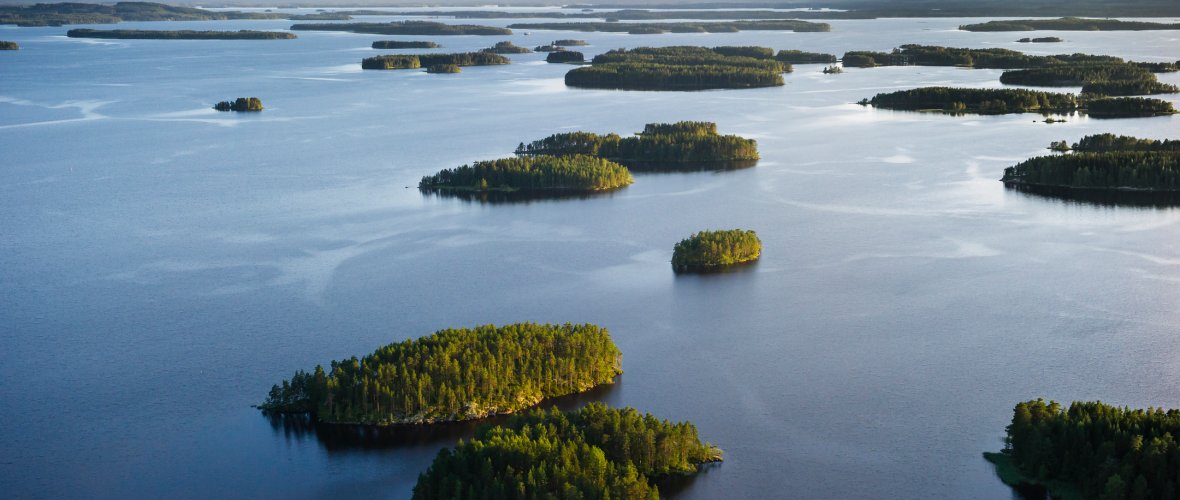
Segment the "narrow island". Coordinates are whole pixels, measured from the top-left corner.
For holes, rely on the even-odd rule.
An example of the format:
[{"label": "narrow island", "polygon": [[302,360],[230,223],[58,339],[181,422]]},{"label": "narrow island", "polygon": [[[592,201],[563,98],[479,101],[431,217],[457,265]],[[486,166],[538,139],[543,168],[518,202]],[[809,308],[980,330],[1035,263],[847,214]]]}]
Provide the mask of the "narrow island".
[{"label": "narrow island", "polygon": [[1044,56],[1030,55],[1017,51],[999,48],[975,49],[905,44],[889,52],[857,51],[847,51],[841,59],[844,67],[909,66],[953,66],[983,69],[1008,69],[1035,68],[1067,64],[1087,64],[1124,63],[1123,59],[1113,56],[1082,54],[1064,54]]},{"label": "narrow island", "polygon": [[1175,438],[1180,432],[1180,410],[1156,408],[1134,409],[1095,402],[1073,402],[1067,409],[1058,403],[1039,399],[1016,404],[1011,423],[1007,426],[1004,451],[984,454],[984,458],[995,465],[996,473],[1004,483],[1014,487],[1035,489],[1054,498],[1149,499],[1176,498],[1180,472],[1180,447]]},{"label": "narrow island", "polygon": [[715,89],[734,89],[779,86],[784,84],[782,73],[792,71],[792,65],[775,60],[725,54],[726,48],[719,50],[702,47],[675,46],[654,48],[616,49],[593,57],[592,65],[572,70],[565,75],[565,84],[571,87],[603,89],[685,91]]},{"label": "narrow island", "polygon": [[9,41],[0,41],[0,50],[19,50],[19,46],[17,42]]},{"label": "narrow island", "polygon": [[291,26],[290,30],[323,31],[339,31],[368,34],[389,35],[424,35],[429,36],[476,35],[495,36],[513,34],[511,29],[474,25],[453,25],[435,22],[423,21],[402,21],[386,23],[318,23],[296,24]]},{"label": "narrow island", "polygon": [[696,33],[733,33],[743,31],[783,31],[806,32],[829,32],[831,28],[830,24],[795,20],[780,20],[721,21],[711,22],[626,23],[612,22],[560,22],[538,23],[518,23],[508,25],[510,29],[597,32],[612,32],[634,34]]},{"label": "narrow island", "polygon": [[372,49],[430,49],[439,48],[440,45],[432,41],[405,41],[384,40],[372,42]]},{"label": "narrow island", "polygon": [[1070,148],[1061,141],[1053,144],[1050,148],[1059,151],[1068,151],[1072,149],[1073,153],[1035,157],[1005,169],[1001,182],[1008,186],[1064,189],[1180,192],[1180,141],[1139,139],[1134,137],[1103,134],[1085,137]]},{"label": "narrow island", "polygon": [[602,192],[621,188],[631,184],[633,179],[627,167],[608,160],[586,155],[550,156],[518,157],[476,162],[452,169],[445,169],[434,175],[423,177],[418,186],[422,191],[476,192],[570,193],[587,193]]},{"label": "narrow island", "polygon": [[502,425],[481,427],[472,439],[440,452],[426,471],[420,475],[413,491],[414,500],[449,498],[457,491],[465,492],[464,498],[578,498],[659,499],[659,489],[653,482],[666,476],[688,476],[697,473],[703,464],[722,461],[722,450],[700,441],[696,427],[688,422],[669,422],[631,408],[610,408],[601,403],[592,403],[577,411],[539,410],[511,417]]},{"label": "narrow island", "polygon": [[452,74],[461,72],[461,66],[454,64],[435,64],[427,67],[426,72],[433,74]]},{"label": "narrow island", "polygon": [[617,134],[600,135],[587,132],[571,132],[555,134],[543,139],[520,145],[514,153],[527,156],[542,155],[557,156],[588,155],[614,161],[636,170],[659,171],[699,170],[707,168],[726,169],[751,166],[759,159],[756,141],[733,135],[720,135],[714,122],[683,121],[669,124],[663,123],[647,124],[643,131],[629,137],[622,137]]},{"label": "narrow island", "polygon": [[836,55],[825,53],[807,52],[798,50],[781,50],[774,56],[777,61],[793,64],[828,64],[837,63]]},{"label": "narrow island", "polygon": [[1180,29],[1180,23],[1162,23],[1139,21],[1123,21],[1115,19],[1099,19],[1072,17],[1065,17],[1057,19],[1029,19],[994,21],[959,26],[959,30],[981,32],[1022,31],[1051,30],[1056,31],[1131,31],[1154,30],[1171,30]]},{"label": "narrow island", "polygon": [[221,101],[214,105],[212,109],[225,112],[231,111],[242,112],[259,112],[263,110],[262,102],[257,97],[240,97],[232,101]]},{"label": "narrow island", "polygon": [[346,21],[354,19],[351,15],[340,13],[320,12],[320,13],[293,15],[288,16],[287,19],[293,21]]},{"label": "narrow island", "polygon": [[195,21],[249,19],[286,19],[288,14],[261,12],[214,11],[149,2],[118,2],[111,5],[71,2],[39,3],[29,5],[0,6],[0,24],[14,24],[22,27],[45,26],[61,26],[69,24],[111,24],[127,21]]},{"label": "narrow island", "polygon": [[389,344],[362,358],[332,361],[327,372],[319,365],[310,373],[298,370],[291,379],[274,386],[259,409],[269,413],[310,413],[315,421],[325,423],[383,425],[471,420],[523,410],[549,398],[581,392],[612,381],[621,373],[620,354],[606,329],[593,325],[520,323],[500,326],[486,325],[468,329],[445,329],[423,338]]},{"label": "narrow island", "polygon": [[579,51],[563,50],[551,51],[546,55],[546,63],[575,63],[579,64],[585,62],[584,54]]},{"label": "narrow island", "polygon": [[362,69],[392,70],[397,69],[414,69],[443,64],[459,66],[477,66],[509,64],[510,60],[501,55],[485,52],[473,52],[471,53],[433,54],[399,55],[386,55],[369,57],[362,60]]},{"label": "narrow island", "polygon": [[871,105],[877,108],[912,111],[943,112],[953,114],[999,114],[1018,113],[1065,114],[1082,111],[1094,118],[1123,118],[1156,116],[1174,114],[1176,110],[1170,102],[1158,99],[1131,97],[1114,98],[1100,97],[1079,97],[1072,94],[1043,92],[1023,89],[982,89],[968,88],[927,87],[879,94],[872,98],[862,100],[858,104]]},{"label": "narrow island", "polygon": [[499,54],[514,54],[529,53],[533,51],[529,49],[530,48],[518,46],[509,41],[501,41],[488,48],[481,50],[484,52]]},{"label": "narrow island", "polygon": [[238,31],[204,31],[182,30],[130,30],[122,29],[106,30],[84,29],[72,29],[66,32],[67,37],[76,38],[121,39],[191,40],[266,40],[293,39],[297,38],[295,34],[284,32],[242,30]]},{"label": "narrow island", "polygon": [[552,46],[564,47],[577,46],[585,46],[590,45],[585,40],[575,39],[559,39],[552,42],[551,43]]},{"label": "narrow island", "polygon": [[678,273],[719,271],[731,266],[754,262],[760,257],[761,242],[754,231],[735,229],[733,230],[701,231],[677,243],[674,247],[672,262],[673,270]]},{"label": "narrow island", "polygon": [[1019,43],[1057,43],[1064,42],[1063,38],[1055,37],[1038,37],[1034,38],[1025,37],[1016,41]]}]

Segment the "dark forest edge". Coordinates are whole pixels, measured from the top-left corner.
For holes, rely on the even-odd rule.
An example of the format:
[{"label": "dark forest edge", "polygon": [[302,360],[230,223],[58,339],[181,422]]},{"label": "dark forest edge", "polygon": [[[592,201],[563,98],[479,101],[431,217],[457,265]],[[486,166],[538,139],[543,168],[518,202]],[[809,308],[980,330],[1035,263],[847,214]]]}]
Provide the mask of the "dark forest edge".
[{"label": "dark forest edge", "polygon": [[283,32],[242,30],[238,31],[204,31],[182,30],[126,30],[122,29],[106,30],[84,29],[72,29],[66,32],[67,37],[76,38],[121,39],[191,40],[266,40],[293,39],[297,38],[295,34]]},{"label": "dark forest edge", "polygon": [[1073,153],[1035,157],[1005,169],[1001,181],[1008,185],[1018,185],[1076,189],[1120,190],[1129,191],[1180,192],[1180,141],[1146,139],[1108,134],[1085,136],[1070,147],[1063,141],[1055,141],[1050,146],[1051,150]]},{"label": "dark forest edge", "polygon": [[858,103],[862,105],[871,105],[877,108],[910,111],[931,111],[958,114],[966,113],[981,114],[1033,113],[1052,114],[1069,114],[1075,112],[1083,112],[1095,118],[1121,118],[1157,116],[1175,114],[1176,110],[1170,102],[1151,98],[1097,98],[1079,97],[1072,94],[1047,92],[1022,89],[985,89],[938,87],[919,88],[879,94]]},{"label": "dark forest edge", "polygon": [[559,194],[589,193],[609,191],[630,185],[634,180],[626,167],[611,161],[587,155],[545,156],[518,157],[476,162],[452,169],[445,169],[431,176],[424,176],[419,184],[419,190],[428,191],[554,193]]},{"label": "dark forest edge", "polygon": [[1173,30],[1180,29],[1180,23],[1161,23],[1141,21],[1125,21],[1114,19],[1094,19],[1074,17],[1064,17],[1056,19],[1031,19],[992,21],[981,23],[961,25],[959,30],[979,32],[1024,31],[1050,30],[1059,31],[1129,31],[1152,30]]},{"label": "dark forest edge", "polygon": [[0,41],[0,50],[19,50],[19,45],[17,42],[9,41]]},{"label": "dark forest edge", "polygon": [[511,29],[534,30],[551,30],[593,32],[612,32],[634,34],[695,33],[733,33],[743,31],[783,31],[806,32],[829,32],[831,28],[830,24],[793,20],[764,20],[758,21],[694,22],[644,23],[590,22],[536,23],[517,23],[508,25]]},{"label": "dark forest edge", "polygon": [[0,6],[0,24],[15,24],[19,26],[60,26],[70,24],[112,24],[124,21],[192,21],[258,19],[283,19],[289,16],[285,14],[251,12],[215,11],[147,2],[120,2],[110,5],[69,2],[60,3],[38,3],[33,5],[13,6]]},{"label": "dark forest edge", "polygon": [[438,43],[431,41],[407,41],[385,40],[374,41],[370,47],[374,49],[431,49],[441,47]]},{"label": "dark forest edge", "polygon": [[661,477],[693,475],[703,464],[722,461],[722,450],[699,440],[697,428],[689,422],[669,422],[631,408],[612,409],[601,403],[592,403],[576,411],[533,411],[509,418],[503,425],[482,427],[470,441],[461,441],[452,449],[442,449],[427,470],[420,475],[413,491],[413,499],[456,498],[594,498],[659,499],[659,489],[653,482]]},{"label": "dark forest edge", "polygon": [[290,27],[291,30],[322,31],[339,31],[368,34],[389,35],[420,35],[431,36],[474,35],[492,36],[499,35],[512,35],[512,29],[474,25],[451,25],[442,23],[425,21],[404,21],[384,23],[317,23],[295,24]]},{"label": "dark forest edge", "polygon": [[369,57],[362,60],[362,69],[390,70],[399,69],[414,69],[439,65],[472,66],[499,65],[510,64],[510,60],[504,56],[488,52],[473,52],[469,53],[435,54],[387,55]]},{"label": "dark forest edge", "polygon": [[519,144],[515,154],[532,156],[541,155],[558,156],[589,155],[617,162],[635,170],[664,171],[698,170],[698,166],[720,166],[736,164],[751,165],[759,158],[756,141],[733,135],[720,135],[714,122],[681,121],[674,123],[657,123],[647,124],[642,132],[626,138],[614,133],[603,135],[587,132],[571,132],[555,134],[540,140]]},{"label": "dark forest edge", "polygon": [[734,54],[769,54],[771,49],[763,47],[714,47],[673,46],[669,47],[642,47],[631,49],[615,49],[593,57],[592,65],[574,69],[565,75],[565,84],[570,87],[634,90],[678,91],[767,87],[784,85],[782,73],[792,71],[792,65],[767,57]]},{"label": "dark forest edge", "polygon": [[1013,69],[1036,68],[1069,64],[1122,64],[1125,60],[1113,56],[1080,54],[1064,54],[1043,56],[1031,55],[1008,49],[996,48],[976,49],[906,44],[899,47],[890,52],[858,51],[847,51],[842,58],[842,62],[845,67],[906,66],[956,66],[983,69]]},{"label": "dark forest edge", "polygon": [[389,344],[364,357],[331,362],[328,372],[318,365],[311,373],[300,370],[290,379],[272,387],[265,401],[257,407],[268,414],[307,413],[320,423],[381,425],[471,420],[499,414],[513,413],[533,406],[546,399],[581,392],[613,381],[621,372],[621,355],[606,329],[593,325],[516,323],[510,325],[441,330],[427,337]]},{"label": "dark forest edge", "polygon": [[1034,38],[1027,37],[1016,40],[1019,43],[1059,43],[1064,42],[1064,39],[1057,37],[1038,37]]},{"label": "dark forest edge", "polygon": [[674,247],[672,262],[673,270],[678,273],[697,272],[697,273],[718,271],[728,267],[753,262],[760,258],[761,250],[761,242],[754,231],[734,229],[733,230],[701,231],[677,243]]}]

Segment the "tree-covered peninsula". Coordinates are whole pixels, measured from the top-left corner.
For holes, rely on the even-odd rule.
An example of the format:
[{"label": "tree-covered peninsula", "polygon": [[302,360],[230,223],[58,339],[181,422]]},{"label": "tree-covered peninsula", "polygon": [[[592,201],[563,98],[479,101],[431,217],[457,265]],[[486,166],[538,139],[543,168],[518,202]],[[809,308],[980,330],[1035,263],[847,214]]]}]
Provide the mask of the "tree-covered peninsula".
[{"label": "tree-covered peninsula", "polygon": [[1121,98],[1104,98],[1088,99],[1083,102],[1082,108],[1089,116],[1097,118],[1126,118],[1159,116],[1175,114],[1176,110],[1171,102],[1153,98],[1131,97]]},{"label": "tree-covered peninsula", "polygon": [[491,36],[512,34],[512,29],[474,25],[455,25],[425,21],[401,21],[386,23],[317,23],[295,24],[291,26],[290,30],[323,31],[339,31],[368,34],[389,35],[423,35],[427,36],[474,35],[484,35]]},{"label": "tree-covered peninsula", "polygon": [[836,55],[825,53],[808,52],[797,50],[781,50],[773,57],[777,60],[785,63],[796,64],[829,64],[837,62]]},{"label": "tree-covered peninsula", "polygon": [[446,498],[565,498],[654,500],[659,498],[658,488],[652,481],[665,476],[695,474],[702,464],[722,461],[722,450],[700,441],[695,425],[687,422],[669,422],[631,408],[613,409],[599,403],[592,403],[577,411],[534,411],[511,417],[503,425],[482,427],[470,441],[461,441],[452,449],[442,449],[431,465],[418,479],[413,492],[414,500]]},{"label": "tree-covered peninsula", "polygon": [[1035,157],[1005,169],[1002,180],[1006,185],[1080,189],[1128,190],[1151,191],[1180,191],[1180,154],[1176,151],[1164,151],[1110,150],[1098,152],[1083,152]]},{"label": "tree-covered peninsula", "polygon": [[782,73],[791,71],[791,65],[775,60],[725,54],[726,48],[714,49],[702,47],[674,46],[654,48],[615,49],[594,57],[592,65],[575,69],[567,73],[565,79],[566,85],[571,87],[631,90],[697,90],[766,87],[784,85]]},{"label": "tree-covered peninsula", "polygon": [[1011,423],[1006,429],[1005,448],[1001,453],[984,453],[985,458],[995,464],[997,472],[1005,483],[1014,486],[1040,486],[1054,498],[1121,499],[1174,499],[1180,497],[1180,446],[1175,438],[1180,435],[1180,410],[1155,408],[1133,409],[1094,402],[1073,402],[1067,409],[1058,403],[1038,400],[1019,403],[1015,406]]},{"label": "tree-covered peninsula", "polygon": [[472,52],[470,53],[436,54],[397,55],[386,55],[369,57],[362,60],[362,69],[392,70],[397,69],[413,69],[444,64],[460,66],[476,66],[509,64],[510,60],[503,56],[488,52]]},{"label": "tree-covered peninsula", "polygon": [[292,378],[274,386],[259,408],[272,413],[311,413],[317,422],[382,425],[402,423],[424,423],[478,419],[492,415],[517,412],[549,398],[585,391],[599,385],[611,383],[620,372],[620,353],[605,329],[594,325],[560,325],[521,323],[501,326],[485,325],[470,329],[446,329],[426,337],[389,344],[364,357],[331,362],[329,371],[318,366],[310,373],[298,370]]},{"label": "tree-covered peninsula", "polygon": [[985,89],[938,87],[925,87],[880,94],[860,102],[877,108],[914,111],[938,111],[950,113],[997,114],[1033,112],[1066,114],[1078,110],[1078,98],[1072,94],[1056,93],[1019,89]]},{"label": "tree-covered peninsula", "polygon": [[9,41],[0,41],[0,50],[19,50],[19,46],[17,42]]},{"label": "tree-covered peninsula", "polygon": [[519,155],[549,155],[554,156],[589,155],[614,161],[635,169],[652,170],[677,170],[700,165],[722,165],[740,162],[752,162],[759,159],[756,141],[733,135],[719,135],[715,123],[683,121],[669,124],[659,123],[647,124],[642,132],[630,137],[622,137],[614,133],[603,135],[586,132],[572,132],[555,134],[543,139],[520,145],[515,152]]},{"label": "tree-covered peninsula", "polygon": [[517,23],[508,25],[510,29],[575,31],[588,32],[611,32],[635,34],[692,33],[733,33],[743,31],[783,31],[806,32],[827,32],[831,30],[830,24],[795,20],[783,20],[757,20],[735,21],[646,23],[590,22]]},{"label": "tree-covered peninsula", "polygon": [[961,25],[959,30],[983,32],[1052,30],[1057,31],[1131,31],[1154,30],[1171,30],[1180,29],[1180,23],[1161,23],[1141,21],[1123,21],[1115,19],[1098,19],[1071,17],[1065,17],[1056,19],[1028,19],[993,21],[975,24]]},{"label": "tree-covered peninsula", "polygon": [[496,42],[492,47],[484,49],[481,51],[499,54],[515,54],[528,53],[532,52],[529,48],[518,46],[509,41]]},{"label": "tree-covered peninsula", "polygon": [[264,110],[261,100],[256,97],[240,97],[232,101],[220,101],[212,107],[218,111],[256,112]]},{"label": "tree-covered peninsula", "polygon": [[1163,151],[1180,152],[1180,140],[1167,139],[1163,140],[1149,139],[1143,139],[1131,136],[1125,136],[1104,133],[1084,137],[1070,147],[1064,149],[1082,152],[1138,151]]},{"label": "tree-covered peninsula", "polygon": [[372,42],[372,49],[428,49],[439,48],[440,45],[432,41],[405,41],[384,40]]},{"label": "tree-covered peninsula", "polygon": [[262,40],[295,39],[297,35],[287,32],[257,31],[248,30],[230,31],[159,30],[134,30],[122,29],[106,30],[84,29],[70,29],[65,36],[74,38],[129,39],[187,40]]},{"label": "tree-covered peninsula", "polygon": [[1030,55],[1007,49],[996,48],[976,49],[908,44],[899,47],[890,52],[854,51],[846,52],[842,58],[843,66],[848,67],[904,66],[910,65],[925,66],[956,66],[983,69],[1002,69],[1035,68],[1065,64],[1085,64],[1124,63],[1121,58],[1110,56],[1082,54],[1064,54],[1044,56]]},{"label": "tree-covered peninsula", "polygon": [[674,247],[672,266],[675,272],[706,272],[719,270],[729,266],[753,262],[761,256],[761,242],[754,231],[735,229],[733,230],[701,231],[677,243]]},{"label": "tree-covered peninsula", "polygon": [[426,191],[458,191],[479,192],[494,191],[536,193],[551,192],[584,193],[600,192],[625,187],[634,181],[627,168],[615,162],[587,155],[549,156],[519,157],[477,162],[452,169],[445,169],[431,176],[423,177],[419,184],[419,188]]}]

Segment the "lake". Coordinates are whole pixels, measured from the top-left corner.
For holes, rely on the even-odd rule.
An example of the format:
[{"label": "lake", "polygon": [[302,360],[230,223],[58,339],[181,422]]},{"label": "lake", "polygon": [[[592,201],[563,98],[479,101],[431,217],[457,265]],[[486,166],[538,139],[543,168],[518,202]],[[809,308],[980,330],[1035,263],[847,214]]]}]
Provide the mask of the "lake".
[{"label": "lake", "polygon": [[[1009,48],[1041,54],[1085,52],[1149,61],[1180,60],[1180,32],[1043,32],[1067,39],[1060,44],[1017,44],[1026,33],[968,33],[954,27],[983,19],[833,20],[831,33],[626,34],[531,31],[506,37],[404,37],[301,31],[297,40],[251,41],[86,40],[64,38],[65,28],[0,28],[0,39],[18,41],[22,50],[0,54],[0,395],[3,402],[0,490],[12,497],[406,497],[437,451],[470,432],[470,425],[428,432],[317,430],[297,421],[271,421],[250,407],[292,372],[449,327],[522,321],[595,323],[609,328],[623,353],[624,373],[615,386],[572,401],[599,400],[697,424],[701,437],[725,450],[725,461],[674,489],[677,498],[1000,498],[1012,496],[980,453],[999,449],[1014,404],[1027,399],[1098,400],[1119,405],[1180,407],[1180,209],[1063,200],[1004,189],[1002,169],[1045,151],[1050,142],[1101,133],[1177,138],[1180,116],[1042,123],[1040,115],[953,116],[876,110],[851,104],[876,93],[930,85],[998,87],[999,70],[888,66],[824,76],[821,65],[797,65],[782,88],[696,92],[630,92],[566,89],[561,78],[571,66],[543,63],[544,54],[512,55],[513,65],[464,69],[458,76],[359,69],[374,39],[429,39],[452,51],[478,50],[505,38],[528,48],[561,38],[585,38],[588,57],[613,48],[652,45],[756,45],[842,54],[846,49],[887,50],[904,43]],[[635,184],[612,194],[578,199],[488,203],[421,193],[414,187],[422,176],[473,161],[508,156],[518,144],[563,131],[636,133],[648,122],[715,120],[720,131],[758,139],[762,160],[753,169],[637,175]],[[697,230],[741,227],[756,230],[764,243],[761,262],[730,274],[677,276],[669,266],[673,244]],[[286,29],[290,21],[120,23],[127,29]],[[212,104],[241,96],[260,96],[267,109],[258,114],[217,113]],[[518,20],[460,21],[502,26]]]}]

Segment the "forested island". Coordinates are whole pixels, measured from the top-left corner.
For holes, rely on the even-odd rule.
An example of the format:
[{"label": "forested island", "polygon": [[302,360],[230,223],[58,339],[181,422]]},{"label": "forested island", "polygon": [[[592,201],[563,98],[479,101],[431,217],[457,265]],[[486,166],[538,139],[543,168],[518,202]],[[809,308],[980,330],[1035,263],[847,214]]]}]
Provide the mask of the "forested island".
[{"label": "forested island", "polygon": [[594,325],[560,325],[522,323],[500,326],[486,325],[468,329],[445,329],[423,338],[389,344],[362,358],[332,361],[327,372],[319,365],[310,373],[298,370],[291,379],[274,386],[259,409],[272,413],[310,413],[317,422],[380,425],[470,420],[498,414],[512,413],[535,405],[545,399],[585,391],[599,385],[611,383],[620,372],[621,355],[605,329]]},{"label": "forested island", "polygon": [[1172,114],[1176,112],[1171,103],[1158,99],[1125,97],[1121,98],[1080,98],[1072,94],[1046,92],[1022,89],[982,89],[968,88],[927,87],[879,94],[872,98],[859,101],[860,105],[871,105],[878,108],[914,111],[935,111],[953,113],[998,114],[1035,112],[1045,114],[1066,114],[1080,110],[1095,118],[1145,117]]},{"label": "forested island", "polygon": [[518,46],[509,41],[500,41],[489,48],[483,49],[483,52],[488,52],[496,54],[515,54],[528,53],[532,52],[529,48]]},{"label": "forested island", "polygon": [[683,121],[669,124],[663,123],[647,124],[644,130],[631,137],[622,137],[614,133],[603,135],[586,132],[559,133],[527,144],[521,143],[515,152],[519,155],[543,155],[556,156],[589,155],[617,162],[633,169],[653,171],[670,171],[712,166],[748,165],[759,159],[756,141],[733,135],[719,135],[715,123]]},{"label": "forested island", "polygon": [[175,6],[149,2],[118,2],[110,5],[70,2],[61,2],[14,6],[0,6],[0,24],[13,24],[24,27],[37,26],[60,26],[70,24],[112,24],[124,21],[189,21],[251,19],[283,19],[289,16],[285,14],[253,12],[217,11]]},{"label": "forested island", "polygon": [[660,493],[652,481],[664,476],[695,474],[702,464],[722,461],[722,450],[700,441],[695,425],[687,422],[674,423],[628,408],[612,409],[601,403],[592,403],[576,411],[564,412],[554,409],[513,416],[502,425],[481,427],[470,441],[461,441],[452,449],[442,449],[427,470],[420,475],[413,491],[414,500],[445,498],[565,498],[657,500]]},{"label": "forested island", "polygon": [[582,193],[600,192],[624,187],[632,183],[633,179],[627,167],[611,161],[589,155],[547,156],[518,157],[476,162],[453,169],[445,169],[434,175],[423,177],[419,184],[420,190],[429,191],[487,192],[491,191],[537,193],[549,192]]},{"label": "forested island", "polygon": [[551,45],[556,46],[562,47],[577,46],[585,46],[590,45],[585,40],[575,39],[560,39],[552,42],[551,41]]},{"label": "forested island", "polygon": [[387,35],[438,35],[442,36],[461,35],[483,35],[487,36],[504,35],[512,35],[512,29],[475,25],[453,25],[435,22],[423,21],[401,21],[385,23],[319,23],[295,24],[291,26],[290,30],[321,31],[340,31],[357,33]]},{"label": "forested island", "polygon": [[19,46],[17,42],[9,41],[0,41],[0,50],[19,50]]},{"label": "forested island", "polygon": [[754,21],[690,22],[650,23],[586,22],[535,23],[518,23],[509,25],[510,29],[575,31],[590,32],[613,32],[635,34],[691,33],[731,33],[743,31],[783,31],[806,32],[828,32],[832,28],[826,23],[818,23],[795,20],[758,20]]},{"label": "forested island", "polygon": [[372,43],[372,49],[428,49],[439,48],[440,45],[431,41],[406,41],[385,40],[381,41],[376,41]]},{"label": "forested island", "polygon": [[1161,23],[1141,21],[1123,21],[1115,19],[1097,19],[1073,17],[1064,17],[1057,19],[1030,19],[995,21],[959,26],[960,30],[982,32],[1055,30],[1056,31],[1130,31],[1153,30],[1171,30],[1180,29],[1180,23]]},{"label": "forested island", "polygon": [[295,39],[296,35],[286,32],[258,31],[249,30],[231,31],[158,30],[132,30],[122,29],[106,30],[84,29],[72,29],[66,32],[66,37],[79,38],[119,39],[200,40],[262,40]]},{"label": "forested island", "polygon": [[797,50],[781,50],[773,57],[777,60],[785,63],[796,64],[829,64],[837,62],[836,56],[832,54],[822,53],[808,52]]},{"label": "forested island", "polygon": [[791,65],[775,60],[725,54],[726,48],[720,50],[702,47],[675,46],[654,48],[615,49],[594,57],[593,65],[574,69],[565,75],[566,86],[576,87],[633,90],[694,90],[780,86],[784,84],[782,74],[792,70]]},{"label": "forested island", "polygon": [[585,61],[583,52],[577,51],[572,51],[562,49],[564,50],[552,51],[547,54],[546,61],[548,63],[582,63]]},{"label": "forested island", "polygon": [[1180,141],[1170,140],[1161,141],[1109,134],[1086,136],[1070,148],[1056,142],[1052,149],[1076,151],[1069,154],[1036,157],[1007,168],[1001,180],[1007,185],[1033,186],[1058,188],[1157,191],[1180,191]]},{"label": "forested island", "polygon": [[435,64],[427,67],[426,73],[439,74],[452,74],[461,72],[461,66],[454,64]]},{"label": "forested island", "polygon": [[1177,112],[1171,102],[1153,98],[1131,97],[1107,98],[1088,99],[1083,102],[1083,109],[1089,116],[1097,118],[1121,118],[1158,116],[1174,114]]},{"label": "forested island", "polygon": [[1157,78],[1149,69],[1155,66],[1146,66],[1136,63],[1106,63],[1104,64],[1066,64],[1048,67],[1005,71],[1000,78],[1001,83],[1019,85],[1044,86],[1082,86],[1082,93],[1115,96],[1145,95],[1180,92],[1176,86],[1159,82]]},{"label": "forested island", "polygon": [[1019,43],[1057,43],[1064,42],[1063,38],[1055,37],[1038,37],[1034,38],[1025,37],[1016,41]]},{"label": "forested island", "polygon": [[756,261],[760,257],[761,242],[754,231],[734,229],[736,230],[701,231],[677,243],[674,247],[672,266],[675,272],[707,272],[720,270],[727,267]]},{"label": "forested island", "polygon": [[220,101],[212,107],[218,111],[256,112],[262,111],[263,107],[262,102],[257,97],[240,97],[232,101]]},{"label": "forested island", "polygon": [[1180,435],[1180,410],[1155,408],[1133,409],[1094,402],[1073,402],[1067,409],[1058,403],[1038,400],[1019,403],[1015,406],[1011,423],[1006,429],[1005,448],[1001,453],[984,453],[985,458],[996,465],[996,472],[1006,484],[1017,487],[1038,486],[1054,498],[1131,499],[1174,499],[1180,495],[1180,446],[1174,437]]},{"label": "forested island", "polygon": [[929,66],[958,66],[985,69],[1004,69],[1035,68],[1068,64],[1081,64],[1124,63],[1121,58],[1110,56],[1082,54],[1065,54],[1045,56],[1030,55],[1007,49],[996,48],[976,49],[907,44],[896,48],[892,52],[848,51],[842,56],[842,63],[846,67],[904,66],[908,65]]},{"label": "forested island", "polygon": [[476,66],[510,64],[510,60],[503,56],[488,52],[473,52],[469,53],[433,54],[399,55],[386,55],[369,57],[362,60],[362,69],[392,70],[397,69],[413,69],[437,65],[448,64],[458,66]]}]

